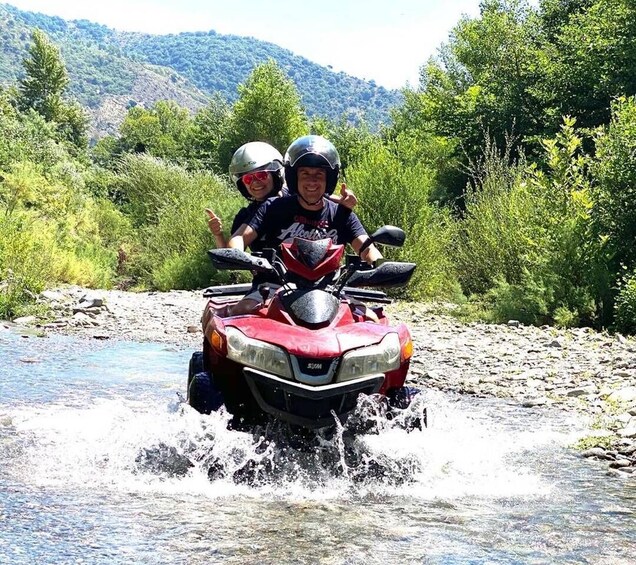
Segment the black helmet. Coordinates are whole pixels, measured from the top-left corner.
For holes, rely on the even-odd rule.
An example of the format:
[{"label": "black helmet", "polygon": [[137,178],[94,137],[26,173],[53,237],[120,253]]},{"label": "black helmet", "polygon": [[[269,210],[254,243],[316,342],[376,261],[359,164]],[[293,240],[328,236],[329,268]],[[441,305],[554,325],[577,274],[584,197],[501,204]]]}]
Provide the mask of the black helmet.
[{"label": "black helmet", "polygon": [[327,170],[327,179],[326,194],[331,195],[336,187],[341,163],[338,152],[333,144],[322,136],[314,135],[306,135],[295,140],[288,148],[284,159],[285,169],[285,179],[290,193],[297,193],[298,187],[298,179],[297,172],[299,167],[318,167]]},{"label": "black helmet", "polygon": [[279,192],[284,182],[283,175],[283,158],[279,151],[272,146],[264,142],[257,141],[247,143],[238,148],[232,158],[229,168],[229,173],[233,181],[243,196],[248,199],[252,198],[241,179],[244,174],[257,171],[267,171],[272,173],[274,184],[273,193]]}]

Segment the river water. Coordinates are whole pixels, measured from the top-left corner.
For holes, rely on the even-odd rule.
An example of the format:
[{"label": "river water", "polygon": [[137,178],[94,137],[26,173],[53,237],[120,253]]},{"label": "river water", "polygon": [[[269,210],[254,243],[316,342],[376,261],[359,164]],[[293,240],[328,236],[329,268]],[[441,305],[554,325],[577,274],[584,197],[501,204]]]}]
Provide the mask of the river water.
[{"label": "river water", "polygon": [[521,409],[501,401],[466,399],[425,390],[413,411],[429,406],[429,428],[409,433],[382,420],[376,433],[336,434],[305,447],[267,429],[254,433],[227,429],[228,414],[199,415],[182,403],[189,353],[162,345],[73,339],[62,337],[24,337],[4,331],[0,341],[0,564],[76,564],[316,563],[335,564],[415,563],[446,564],[485,563],[633,563],[636,555],[636,485],[606,475],[605,465],[580,458],[568,447],[585,433],[581,423],[557,411]]}]

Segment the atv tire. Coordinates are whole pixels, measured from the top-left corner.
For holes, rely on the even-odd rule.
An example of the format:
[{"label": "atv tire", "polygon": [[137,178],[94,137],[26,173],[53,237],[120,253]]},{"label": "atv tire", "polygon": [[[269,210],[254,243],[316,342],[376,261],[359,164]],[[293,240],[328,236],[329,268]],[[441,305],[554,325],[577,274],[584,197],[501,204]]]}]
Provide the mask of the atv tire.
[{"label": "atv tire", "polygon": [[[416,395],[420,393],[420,389],[404,386],[399,388],[388,391],[386,399],[388,404],[387,419],[391,420],[397,417],[403,412],[408,409]],[[408,414],[402,423],[402,427],[409,432],[415,430],[422,430],[427,427],[427,411],[425,408],[422,415]]]},{"label": "atv tire", "polygon": [[193,375],[188,390],[188,404],[193,408],[202,414],[209,414],[213,411],[218,410],[223,404],[223,398],[221,393],[214,385],[211,377],[209,373],[204,371]]},{"label": "atv tire", "polygon": [[203,352],[199,352],[199,351],[192,354],[189,364],[187,384],[187,389],[189,392],[190,385],[194,375],[205,371],[204,362],[204,357]]}]

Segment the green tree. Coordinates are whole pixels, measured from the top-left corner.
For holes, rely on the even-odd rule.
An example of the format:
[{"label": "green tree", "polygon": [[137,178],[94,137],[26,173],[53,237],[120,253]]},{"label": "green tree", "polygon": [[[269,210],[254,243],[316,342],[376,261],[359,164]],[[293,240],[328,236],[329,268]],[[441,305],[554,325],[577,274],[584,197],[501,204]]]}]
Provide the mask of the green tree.
[{"label": "green tree", "polygon": [[120,128],[121,137],[120,141],[123,152],[130,152],[145,153],[180,164],[185,164],[193,125],[193,120],[188,110],[181,107],[173,101],[163,100],[157,102],[150,110],[137,106],[131,107]]},{"label": "green tree", "polygon": [[255,140],[267,142],[283,152],[295,138],[308,132],[307,119],[301,106],[300,97],[294,84],[273,60],[256,67],[245,83],[239,86],[239,98],[234,106],[224,155],[221,163],[223,170],[227,167],[234,151],[242,144]]},{"label": "green tree", "polygon": [[224,141],[228,135],[229,125],[231,114],[231,109],[228,103],[220,96],[215,96],[210,101],[207,106],[199,111],[194,118],[189,147],[190,162],[195,163],[200,167],[219,173],[225,173],[221,165],[221,155],[224,148]]},{"label": "green tree", "polygon": [[88,118],[82,107],[77,102],[66,102],[63,97],[65,91],[69,83],[67,71],[58,49],[41,30],[35,29],[32,34],[33,42],[29,49],[29,56],[23,60],[25,76],[19,81],[17,103],[21,111],[33,110],[43,117],[47,122],[56,123],[60,139],[70,142],[71,146],[81,150],[86,149],[87,145]]},{"label": "green tree", "polygon": [[597,140],[597,155],[592,169],[596,181],[594,193],[595,204],[593,214],[598,236],[605,244],[612,271],[616,276],[622,275],[621,264],[632,271],[636,266],[636,97],[618,99],[612,106],[613,118],[608,128],[600,134]]},{"label": "green tree", "polygon": [[558,121],[562,115],[570,115],[576,118],[580,127],[592,127],[609,123],[611,116],[610,103],[616,97],[636,94],[636,8],[633,0],[588,0],[575,2],[562,0],[543,0],[541,14],[542,32],[539,39],[546,63],[544,67],[545,74],[537,88],[545,109],[544,115],[552,123]]},{"label": "green tree", "polygon": [[40,114],[48,121],[58,121],[62,104],[62,96],[69,83],[68,73],[57,48],[40,29],[35,29],[31,35],[33,42],[29,49],[29,56],[23,60],[25,75],[19,82],[19,106],[21,110],[33,109]]},{"label": "green tree", "polygon": [[[450,138],[446,146],[455,148],[455,153],[451,161],[462,162],[464,168],[481,155],[485,139],[492,138],[502,147],[512,132],[519,139],[536,134],[543,127],[538,121],[540,110],[533,88],[540,74],[536,63],[540,58],[533,40],[536,24],[533,11],[524,0],[486,0],[481,3],[481,15],[476,18],[463,17],[452,31],[448,43],[440,49],[438,57],[429,61],[421,70],[419,92],[406,92],[404,106],[394,113],[393,135],[417,131],[417,136],[423,139],[425,134]],[[440,194],[441,200],[450,200],[462,193],[466,185],[467,176],[446,170],[439,180],[449,184],[445,189],[447,195]]]}]

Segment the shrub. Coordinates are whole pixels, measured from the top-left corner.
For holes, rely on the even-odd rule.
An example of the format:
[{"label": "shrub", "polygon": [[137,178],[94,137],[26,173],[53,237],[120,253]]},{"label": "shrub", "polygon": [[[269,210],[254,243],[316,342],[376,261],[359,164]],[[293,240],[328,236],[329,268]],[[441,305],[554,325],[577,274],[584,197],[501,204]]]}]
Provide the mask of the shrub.
[{"label": "shrub", "polygon": [[615,313],[615,328],[619,331],[631,334],[636,333],[636,270],[622,277],[618,284],[618,293],[616,298],[614,307]]},{"label": "shrub", "polygon": [[[227,233],[237,210],[244,202],[238,193],[230,188],[219,178],[206,173],[188,173],[184,169],[145,157],[129,158],[122,181],[128,188],[135,186],[134,191],[127,192],[133,220],[139,227],[139,246],[130,253],[127,273],[137,278],[140,284],[164,290],[171,288],[198,288],[208,285],[213,277],[216,282],[227,282],[230,273],[215,273],[207,257],[206,251],[214,240],[207,227],[204,209],[210,207],[222,218]],[[148,200],[144,200],[144,194],[149,191]]]},{"label": "shrub", "polygon": [[456,250],[459,278],[465,292],[485,293],[495,319],[504,321],[513,318],[529,323],[555,322],[566,326],[595,322],[598,318],[598,291],[603,279],[600,248],[590,231],[590,182],[586,170],[588,159],[581,154],[581,138],[575,134],[573,121],[567,118],[561,131],[554,139],[544,141],[546,172],[527,165],[522,157],[515,163],[510,163],[507,154],[500,155],[492,145],[487,146],[482,173],[475,186],[469,189],[466,199],[466,212]]},{"label": "shrub", "polygon": [[455,231],[455,224],[448,210],[444,210],[429,202],[434,172],[422,162],[405,168],[399,155],[408,149],[399,143],[409,143],[404,140],[391,146],[377,142],[369,147],[363,155],[347,170],[347,179],[361,202],[355,211],[369,232],[385,224],[400,226],[408,234],[405,246],[397,251],[389,248],[382,249],[382,253],[389,258],[417,263],[418,267],[408,289],[414,297],[450,296],[458,290],[449,250]]},{"label": "shrub", "polygon": [[54,280],[55,248],[55,234],[50,225],[23,215],[0,215],[0,318],[11,318],[22,314],[35,295],[44,289],[48,281]]},{"label": "shrub", "polygon": [[536,254],[543,252],[545,246],[544,231],[540,217],[542,205],[540,195],[533,193],[528,183],[527,166],[523,159],[514,164],[509,164],[507,156],[500,156],[494,146],[487,144],[483,165],[483,171],[474,184],[467,188],[465,199],[466,209],[454,250],[454,255],[462,288],[468,293],[484,293],[503,281],[509,284],[520,283],[524,268],[528,268]]}]

